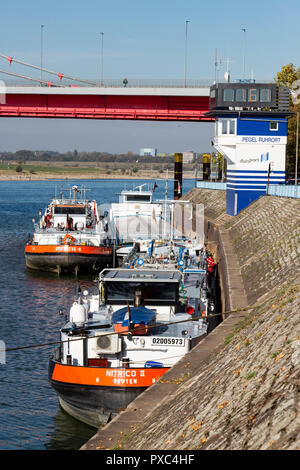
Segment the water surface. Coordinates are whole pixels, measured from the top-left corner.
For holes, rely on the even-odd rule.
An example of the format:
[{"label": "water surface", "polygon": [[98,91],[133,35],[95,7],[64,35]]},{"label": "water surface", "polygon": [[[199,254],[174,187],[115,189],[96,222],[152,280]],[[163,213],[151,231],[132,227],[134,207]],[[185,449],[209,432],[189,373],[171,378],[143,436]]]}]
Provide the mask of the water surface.
[{"label": "water surface", "polygon": [[[58,312],[60,307],[68,311],[74,295],[76,282],[73,276],[65,276],[58,278],[56,274],[51,274],[27,271],[25,267],[24,248],[28,235],[33,230],[32,217],[38,218],[39,209],[43,211],[53,197],[56,185],[58,194],[61,185],[69,188],[71,184],[84,185],[91,190],[87,193],[90,199],[96,199],[98,203],[118,202],[118,194],[127,184],[127,189],[148,182],[139,180],[125,182],[125,180],[75,180],[61,181],[14,181],[0,182],[0,340],[4,341],[7,348],[35,345],[58,341],[63,319]],[[72,418],[59,408],[57,396],[48,382],[48,360],[54,346],[41,346],[6,352],[6,364],[0,364],[0,450],[77,449],[91,437],[96,431]],[[165,190],[165,181],[157,181],[158,187],[153,195],[158,198],[164,198]],[[81,286],[89,289],[94,285],[92,277],[87,276],[80,279]],[[193,188],[194,180],[184,180],[183,185],[183,193]],[[173,188],[169,181],[169,195],[171,199]]]}]

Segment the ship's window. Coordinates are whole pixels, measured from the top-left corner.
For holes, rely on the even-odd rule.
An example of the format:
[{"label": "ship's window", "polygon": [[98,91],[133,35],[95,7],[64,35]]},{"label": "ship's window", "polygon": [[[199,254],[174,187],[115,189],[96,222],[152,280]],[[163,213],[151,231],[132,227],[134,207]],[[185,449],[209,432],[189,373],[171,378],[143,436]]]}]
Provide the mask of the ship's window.
[{"label": "ship's window", "polygon": [[271,121],[270,124],[270,131],[278,131],[278,122],[276,121]]},{"label": "ship's window", "polygon": [[243,88],[237,88],[236,91],[236,101],[239,102],[245,102],[246,100],[246,90]]},{"label": "ship's window", "polygon": [[225,88],[223,92],[223,101],[226,102],[233,102],[234,100],[234,89],[230,88]]},{"label": "ship's window", "polygon": [[128,301],[131,305],[134,301],[136,289],[142,292],[142,302],[149,305],[165,304],[166,305],[174,305],[178,299],[178,283],[168,283],[167,288],[165,283],[161,282],[109,282],[105,281],[104,286],[105,298],[106,302],[113,304],[121,304],[127,305]]},{"label": "ship's window", "polygon": [[69,206],[60,207],[56,206],[55,209],[54,213],[57,214],[68,214],[73,215],[86,214],[86,208],[84,207],[67,207]]},{"label": "ship's window", "polygon": [[150,195],[127,195],[126,197],[126,201],[129,202],[151,202],[151,198]]},{"label": "ship's window", "polygon": [[262,88],[260,91],[260,101],[263,102],[270,102],[271,100],[271,90],[267,88]]},{"label": "ship's window", "polygon": [[248,91],[248,102],[258,102],[259,100],[259,90],[254,88],[250,88]]}]

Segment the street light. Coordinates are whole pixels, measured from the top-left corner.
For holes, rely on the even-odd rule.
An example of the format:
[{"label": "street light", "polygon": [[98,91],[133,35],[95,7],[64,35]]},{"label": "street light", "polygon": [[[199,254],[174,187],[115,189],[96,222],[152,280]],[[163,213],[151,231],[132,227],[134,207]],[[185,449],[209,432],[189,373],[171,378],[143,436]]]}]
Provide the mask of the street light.
[{"label": "street light", "polygon": [[245,80],[245,58],[246,42],[246,29],[244,28],[242,28],[243,33],[244,32],[243,49],[243,77]]},{"label": "street light", "polygon": [[190,23],[190,21],[186,20],[186,24],[185,39],[185,59],[184,76],[184,87],[186,87],[186,76],[187,60],[187,43],[188,27],[188,23]]},{"label": "street light", "polygon": [[41,63],[40,68],[41,68],[40,72],[40,76],[41,84],[42,86],[42,73],[43,57],[43,31],[44,25],[41,25]]},{"label": "street light", "polygon": [[103,39],[104,33],[102,32],[100,32],[101,40],[101,73],[100,82],[100,86],[102,86],[103,82]]}]

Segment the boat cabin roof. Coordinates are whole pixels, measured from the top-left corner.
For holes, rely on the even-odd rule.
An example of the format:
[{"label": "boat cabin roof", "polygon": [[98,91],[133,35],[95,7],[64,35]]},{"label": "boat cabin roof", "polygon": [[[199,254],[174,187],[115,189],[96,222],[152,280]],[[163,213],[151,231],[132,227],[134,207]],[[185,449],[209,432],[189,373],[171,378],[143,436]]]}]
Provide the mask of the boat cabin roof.
[{"label": "boat cabin roof", "polygon": [[78,203],[74,204],[69,202],[60,203],[62,202],[55,204],[55,207],[73,207],[71,208],[78,207],[88,207],[88,204],[86,203]]},{"label": "boat cabin roof", "polygon": [[53,199],[52,204],[56,206],[59,205],[88,205],[89,202],[86,196],[86,191],[90,191],[84,186],[78,186],[74,185],[69,188],[65,188],[61,187],[58,196],[58,191],[55,186],[55,195]]},{"label": "boat cabin roof", "polygon": [[122,202],[135,203],[133,202],[144,203],[152,203],[153,195],[153,191],[149,189],[147,190],[143,189],[143,187],[147,185],[146,183],[132,189],[126,189],[122,190],[120,194],[121,196]]},{"label": "boat cabin roof", "polygon": [[66,203],[64,204],[55,204],[53,205],[53,209],[54,215],[67,215],[65,214],[74,215],[86,215],[88,211],[88,205],[86,204],[74,204]]},{"label": "boat cabin roof", "polygon": [[123,202],[132,202],[147,203],[151,203],[152,201],[152,193],[150,192],[130,191],[122,191],[121,195],[122,197]]},{"label": "boat cabin roof", "polygon": [[107,305],[135,305],[138,297],[140,302],[145,306],[150,305],[163,305],[171,306],[176,305],[178,301],[181,276],[180,272],[175,270],[163,271],[144,270],[118,269],[108,269],[100,275],[103,282],[104,292],[104,300]]},{"label": "boat cabin roof", "polygon": [[101,272],[101,278],[104,282],[108,281],[112,282],[151,282],[155,283],[157,282],[172,283],[176,282],[178,283],[181,281],[182,277],[181,273],[177,270],[160,270],[155,271],[152,269],[147,270],[137,269],[107,269]]}]

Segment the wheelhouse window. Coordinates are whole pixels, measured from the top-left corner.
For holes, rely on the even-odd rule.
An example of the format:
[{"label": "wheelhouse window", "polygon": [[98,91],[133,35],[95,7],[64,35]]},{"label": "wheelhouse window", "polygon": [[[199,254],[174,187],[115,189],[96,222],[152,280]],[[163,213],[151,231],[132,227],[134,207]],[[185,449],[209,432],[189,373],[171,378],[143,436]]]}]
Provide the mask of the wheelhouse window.
[{"label": "wheelhouse window", "polygon": [[223,98],[224,102],[233,102],[234,100],[234,89],[230,88],[225,88],[223,92]]},{"label": "wheelhouse window", "polygon": [[127,306],[127,303],[133,304],[135,296],[137,290],[141,292],[142,301],[144,301],[146,305],[157,305],[161,304],[170,305],[174,305],[178,300],[178,283],[168,283],[167,288],[165,283],[161,282],[106,282],[104,283],[105,301],[113,305],[123,304]]},{"label": "wheelhouse window", "polygon": [[126,197],[126,201],[129,202],[151,202],[151,196],[149,195],[127,195]]},{"label": "wheelhouse window", "polygon": [[55,206],[55,208],[54,212],[56,215],[59,214],[63,214],[78,215],[80,214],[85,215],[86,213],[86,208],[84,207],[75,207],[69,206],[71,207],[65,206]]},{"label": "wheelhouse window", "polygon": [[236,101],[239,102],[246,102],[246,90],[243,88],[237,88],[236,91]]},{"label": "wheelhouse window", "polygon": [[271,102],[271,90],[267,88],[262,88],[260,91],[260,101],[263,102],[267,103]]}]

